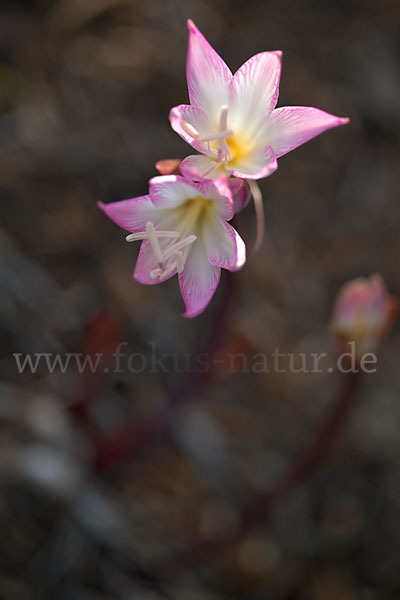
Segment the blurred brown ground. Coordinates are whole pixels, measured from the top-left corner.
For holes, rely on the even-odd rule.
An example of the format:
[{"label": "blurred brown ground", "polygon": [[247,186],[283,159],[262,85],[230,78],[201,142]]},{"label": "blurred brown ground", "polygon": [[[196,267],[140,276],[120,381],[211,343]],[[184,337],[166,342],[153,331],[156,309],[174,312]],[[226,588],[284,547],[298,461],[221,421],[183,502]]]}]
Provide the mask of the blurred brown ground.
[{"label": "blurred brown ground", "polygon": [[[324,467],[286,499],[255,531],[199,569],[193,568],[166,585],[152,586],[135,575],[136,565],[210,536],[237,521],[241,504],[268,486],[307,439],[333,399],[341,379],[334,374],[229,373],[222,367],[214,370],[211,381],[190,393],[186,408],[172,424],[170,433],[146,451],[98,474],[92,457],[95,441],[129,423],[146,424],[166,406],[167,390],[180,385],[178,373],[129,372],[79,375],[72,365],[65,373],[18,373],[12,353],[112,352],[117,341],[127,342],[126,352],[150,354],[152,348],[181,357],[201,347],[225,293],[223,284],[206,313],[190,322],[179,317],[183,308],[176,281],[147,289],[131,280],[136,251],[96,207],[96,201],[108,202],[144,194],[158,158],[183,157],[191,151],[169,127],[168,109],[187,100],[185,75],[186,19],[190,16],[233,70],[260,50],[283,49],[284,57],[279,105],[312,105],[351,119],[349,126],[330,131],[280,160],[278,172],[261,183],[267,214],[267,236],[261,252],[234,276],[236,287],[218,356],[231,352],[322,352],[331,350],[327,329],[333,298],[343,282],[357,276],[381,272],[393,294],[400,296],[399,256],[400,6],[397,0],[277,1],[58,0],[2,0],[0,27],[0,319],[1,337],[0,372],[0,597],[8,600],[169,598],[180,600],[225,598],[378,600],[400,597],[400,339],[398,326],[379,355],[377,374],[366,376],[360,404]],[[250,245],[255,231],[252,206],[237,217],[236,226]]]}]

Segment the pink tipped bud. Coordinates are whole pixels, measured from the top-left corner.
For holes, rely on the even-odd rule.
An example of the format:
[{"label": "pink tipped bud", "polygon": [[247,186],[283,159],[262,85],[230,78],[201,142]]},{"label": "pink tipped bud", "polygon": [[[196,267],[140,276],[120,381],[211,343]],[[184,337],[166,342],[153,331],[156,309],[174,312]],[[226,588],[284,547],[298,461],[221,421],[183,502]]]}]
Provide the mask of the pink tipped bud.
[{"label": "pink tipped bud", "polygon": [[157,171],[162,175],[181,175],[180,168],[181,159],[163,159],[156,162],[155,166]]},{"label": "pink tipped bud", "polygon": [[355,352],[358,358],[366,353],[375,351],[383,341],[397,315],[398,309],[398,303],[397,299],[389,295],[385,283],[380,275],[375,274],[367,278],[358,278],[349,282],[342,287],[335,301],[331,325],[331,332],[341,348],[351,342],[355,342]]}]

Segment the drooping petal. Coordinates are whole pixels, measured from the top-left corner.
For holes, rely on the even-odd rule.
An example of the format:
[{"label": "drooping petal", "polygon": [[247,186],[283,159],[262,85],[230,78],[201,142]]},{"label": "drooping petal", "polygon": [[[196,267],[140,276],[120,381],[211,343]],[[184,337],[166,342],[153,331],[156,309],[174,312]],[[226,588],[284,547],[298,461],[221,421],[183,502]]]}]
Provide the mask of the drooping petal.
[{"label": "drooping petal", "polygon": [[100,202],[97,203],[98,207],[113,221],[122,228],[134,233],[145,230],[148,221],[156,223],[164,216],[153,204],[149,195],[134,198],[107,204]]},{"label": "drooping petal", "polygon": [[217,218],[204,228],[204,242],[206,246],[208,259],[213,265],[233,271],[240,269],[245,264],[246,258],[246,251],[244,242],[235,229],[229,224]]},{"label": "drooping petal", "polygon": [[224,220],[229,220],[233,218],[234,212],[234,207],[232,194],[227,177],[220,177],[222,178],[211,180],[202,180],[196,183],[196,186],[200,193],[204,198],[213,200],[216,214]]},{"label": "drooping petal", "polygon": [[200,107],[213,119],[218,120],[221,106],[228,104],[228,90],[232,77],[231,71],[223,60],[211,46],[191,20],[188,23],[189,36],[186,69],[189,96],[191,104],[195,106]]},{"label": "drooping petal", "polygon": [[200,178],[212,179],[227,173],[224,166],[211,158],[211,157],[203,155],[190,155],[183,160],[180,166],[180,170],[185,177],[194,178]]},{"label": "drooping petal", "polygon": [[199,191],[194,182],[183,177],[174,175],[168,176],[159,176],[152,178],[149,182],[149,187],[150,195],[153,205],[160,208],[171,209],[178,207],[188,199],[198,197]]},{"label": "drooping petal", "polygon": [[215,125],[203,109],[195,106],[187,105],[179,105],[171,109],[169,116],[172,129],[176,132],[188,143],[197,150],[202,153],[211,155],[212,153],[206,143],[197,142],[194,136],[190,134],[192,127],[198,134],[203,135],[208,134],[215,129]]},{"label": "drooping petal", "polygon": [[[154,285],[160,283],[158,278],[151,277],[151,271],[157,267],[155,256],[150,244],[147,240],[142,242],[135,267],[134,272],[134,279],[140,283],[147,285]],[[169,276],[162,280],[162,282],[173,277],[176,273],[175,269]]]},{"label": "drooping petal", "polygon": [[235,214],[243,210],[248,203],[251,197],[251,192],[246,180],[238,178],[228,178],[228,184],[231,190],[234,204],[234,210]]},{"label": "drooping petal", "polygon": [[272,174],[278,167],[276,158],[271,146],[257,147],[230,162],[227,166],[228,170],[236,177],[247,179],[258,179],[266,177]]},{"label": "drooping petal", "polygon": [[194,317],[201,313],[207,306],[214,294],[219,282],[220,276],[220,268],[210,264],[204,244],[198,239],[192,247],[183,271],[179,276],[179,282],[182,295],[186,307],[186,311],[183,316],[186,317]]},{"label": "drooping petal", "polygon": [[314,137],[331,128],[339,126],[348,123],[350,119],[338,117],[316,108],[310,107],[292,106],[278,108],[273,111],[268,124],[267,135],[268,142],[272,147],[277,158],[283,155],[308,141]]},{"label": "drooping petal", "polygon": [[231,97],[229,108],[228,126],[246,142],[250,141],[258,145],[266,145],[265,132],[268,119],[278,100],[282,53],[278,51],[273,52],[265,52],[257,54],[244,63],[234,75],[231,88]]}]

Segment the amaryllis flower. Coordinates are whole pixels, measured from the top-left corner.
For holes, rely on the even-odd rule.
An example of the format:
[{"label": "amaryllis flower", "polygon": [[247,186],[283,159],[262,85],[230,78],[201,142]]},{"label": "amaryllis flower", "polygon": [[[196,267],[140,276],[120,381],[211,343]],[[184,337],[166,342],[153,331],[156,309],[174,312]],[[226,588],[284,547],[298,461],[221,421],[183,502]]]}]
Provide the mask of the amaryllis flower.
[{"label": "amaryllis flower", "polygon": [[193,23],[188,20],[189,38],[187,60],[187,77],[190,105],[180,105],[170,111],[170,121],[173,129],[202,155],[188,156],[181,164],[181,172],[187,176],[199,175],[205,178],[215,178],[222,173],[248,179],[258,179],[268,176],[277,169],[278,158],[326,130],[348,122],[348,118],[340,118],[315,108],[294,106],[275,108],[278,98],[282,51],[262,52],[252,57],[233,75],[223,60],[210,45]]},{"label": "amaryllis flower", "polygon": [[131,233],[126,237],[127,241],[142,241],[133,277],[141,283],[150,285],[160,283],[178,274],[179,283],[186,309],[185,317],[194,317],[203,311],[211,299],[219,282],[221,267],[233,271],[242,267],[246,258],[244,241],[228,222],[234,216],[234,204],[231,190],[226,179],[196,182],[174,175],[155,177],[149,181],[149,195],[108,204],[98,203],[100,207],[110,219]]},{"label": "amaryllis flower", "polygon": [[355,342],[355,354],[359,358],[366,353],[375,351],[388,332],[398,311],[398,301],[388,293],[385,283],[380,275],[376,274],[366,279],[360,277],[345,284],[338,294],[335,304],[332,318],[331,329],[332,334],[342,350],[351,342]]}]

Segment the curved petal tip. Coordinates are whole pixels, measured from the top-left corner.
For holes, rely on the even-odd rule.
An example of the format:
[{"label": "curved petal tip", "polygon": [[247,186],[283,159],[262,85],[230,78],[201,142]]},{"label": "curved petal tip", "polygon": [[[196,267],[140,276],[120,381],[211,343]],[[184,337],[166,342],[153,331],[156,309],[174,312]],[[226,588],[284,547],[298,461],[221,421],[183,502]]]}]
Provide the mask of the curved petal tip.
[{"label": "curved petal tip", "polygon": [[196,32],[197,30],[197,28],[192,19],[188,19],[187,21],[187,25],[189,32]]}]

